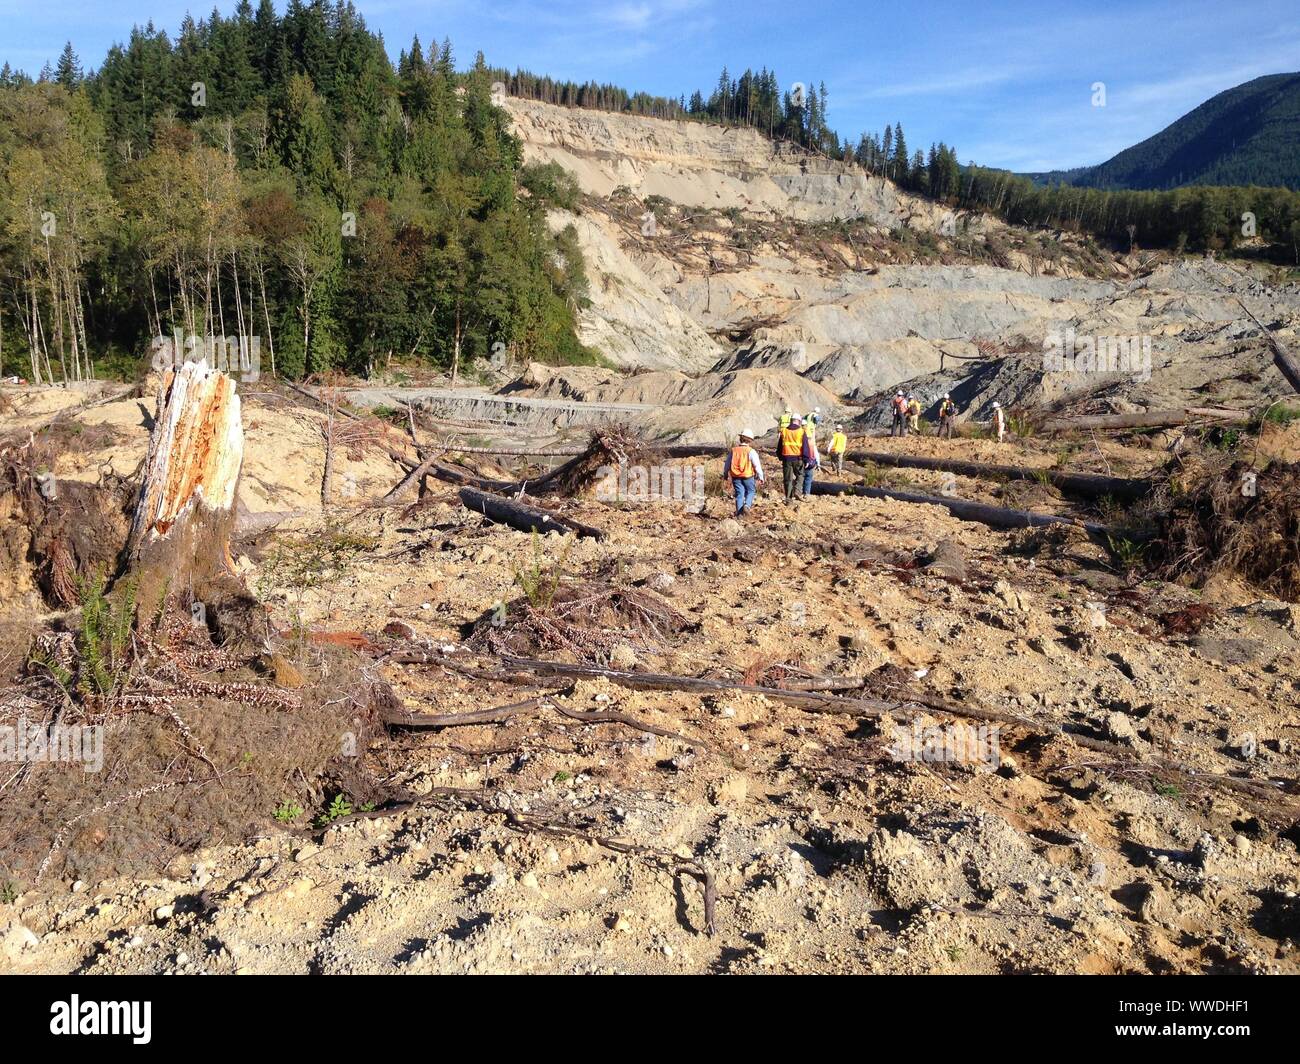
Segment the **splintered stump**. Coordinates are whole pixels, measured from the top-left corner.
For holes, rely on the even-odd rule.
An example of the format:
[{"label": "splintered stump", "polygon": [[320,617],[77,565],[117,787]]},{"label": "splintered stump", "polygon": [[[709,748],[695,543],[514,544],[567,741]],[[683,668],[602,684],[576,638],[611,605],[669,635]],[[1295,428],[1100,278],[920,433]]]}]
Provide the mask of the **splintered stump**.
[{"label": "splintered stump", "polygon": [[141,603],[156,601],[165,593],[176,593],[202,606],[196,611],[220,642],[258,654],[269,650],[269,623],[264,609],[235,572],[229,548],[236,517],[236,496],[244,452],[240,402],[231,378],[196,361],[164,376],[127,547],[127,566],[140,579]]}]

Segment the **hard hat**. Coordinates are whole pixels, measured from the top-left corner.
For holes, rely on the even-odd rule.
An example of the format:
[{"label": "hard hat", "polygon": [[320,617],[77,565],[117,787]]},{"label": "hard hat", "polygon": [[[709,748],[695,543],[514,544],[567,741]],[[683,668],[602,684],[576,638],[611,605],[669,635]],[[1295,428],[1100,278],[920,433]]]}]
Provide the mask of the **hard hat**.
[{"label": "hard hat", "polygon": [[998,401],[994,401],[992,405],[993,405],[994,408],[1000,408],[1002,404]]},{"label": "hard hat", "polygon": [[754,437],[753,431],[749,429],[745,429],[740,432],[739,435],[742,438],[750,439],[752,441]]},{"label": "hard hat", "polygon": [[797,416],[792,417],[790,424],[793,426],[798,425],[802,425],[802,419],[796,415]]},{"label": "hard hat", "polygon": [[896,392],[896,396],[903,396],[904,393],[900,390]]},{"label": "hard hat", "polygon": [[944,399],[950,399],[950,393],[945,393],[944,395]]}]

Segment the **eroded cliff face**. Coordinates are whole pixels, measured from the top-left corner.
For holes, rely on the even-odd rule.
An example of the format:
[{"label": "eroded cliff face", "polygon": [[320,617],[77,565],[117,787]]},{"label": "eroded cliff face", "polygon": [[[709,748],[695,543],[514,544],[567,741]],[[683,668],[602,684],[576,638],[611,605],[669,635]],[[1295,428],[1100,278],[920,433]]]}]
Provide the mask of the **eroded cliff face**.
[{"label": "eroded cliff face", "polygon": [[[1105,392],[1108,407],[1123,410],[1164,403],[1252,402],[1285,386],[1237,298],[1290,337],[1300,321],[1300,295],[1295,286],[1270,287],[1258,273],[1210,260],[1139,254],[1120,257],[1071,234],[1017,229],[986,216],[956,214],[854,168],[774,143],[752,130],[638,117],[512,100],[506,102],[529,161],[558,163],[574,175],[584,196],[578,213],[552,212],[551,225],[575,226],[591,280],[591,305],[581,313],[580,336],[621,371],[676,371],[709,379],[710,402],[728,406],[715,428],[719,434],[743,422],[763,432],[780,411],[766,406],[776,370],[785,375],[778,389],[796,403],[812,398],[790,383],[800,379],[845,402],[885,408],[880,396],[899,386],[916,390],[928,404],[948,390],[960,395],[962,407],[985,417],[993,400],[1024,405],[1068,402]],[[1046,340],[1067,336],[1147,338],[1151,364],[1140,373],[1054,372],[1044,359]],[[602,400],[686,405],[673,388],[647,396],[648,381],[614,379],[602,389]],[[1225,356],[1253,379],[1238,388],[1221,373]],[[713,431],[692,415],[691,433]]]},{"label": "eroded cliff face", "polygon": [[577,109],[514,99],[506,101],[529,161],[557,162],[575,175],[584,191],[606,198],[622,186],[641,199],[655,195],[686,207],[744,210],[751,213],[813,222],[865,217],[880,225],[892,226],[917,213],[934,214],[936,223],[943,212],[899,191],[890,183],[849,166],[811,155],[769,140],[755,130]]}]

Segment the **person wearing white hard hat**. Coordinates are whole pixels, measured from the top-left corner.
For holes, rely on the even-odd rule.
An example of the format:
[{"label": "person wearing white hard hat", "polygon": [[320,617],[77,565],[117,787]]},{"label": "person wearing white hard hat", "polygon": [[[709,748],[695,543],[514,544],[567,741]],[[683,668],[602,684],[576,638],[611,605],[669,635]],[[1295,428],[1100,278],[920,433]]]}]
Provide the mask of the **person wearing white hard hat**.
[{"label": "person wearing white hard hat", "polygon": [[939,405],[938,411],[939,421],[938,435],[942,438],[952,438],[953,432],[953,424],[957,409],[956,405],[952,400],[949,393],[945,393]]},{"label": "person wearing white hard hat", "polygon": [[907,397],[907,404],[906,408],[908,433],[912,435],[919,435],[920,431],[919,424],[919,420],[921,412],[921,405],[919,399],[913,394],[909,393]]},{"label": "person wearing white hard hat", "polygon": [[891,429],[891,436],[905,436],[907,402],[901,389],[895,395],[891,401],[892,422]]},{"label": "person wearing white hard hat", "polygon": [[1005,414],[999,401],[994,401],[992,405],[993,410],[992,419],[992,425],[998,442],[1003,443],[1006,429],[1006,421]]},{"label": "person wearing white hard hat", "polygon": [[735,515],[739,517],[751,511],[755,498],[757,485],[765,482],[760,456],[753,446],[753,432],[747,429],[738,434],[738,443],[732,447],[726,463],[724,478],[731,486],[735,497]]},{"label": "person wearing white hard hat", "polygon": [[844,458],[847,446],[847,438],[841,424],[834,425],[829,451],[835,462],[835,470],[837,475],[842,474]]},{"label": "person wearing white hard hat", "polygon": [[821,419],[821,412],[820,407],[815,407],[812,412],[805,414],[802,419],[806,435],[815,439],[817,427],[819,426]]}]

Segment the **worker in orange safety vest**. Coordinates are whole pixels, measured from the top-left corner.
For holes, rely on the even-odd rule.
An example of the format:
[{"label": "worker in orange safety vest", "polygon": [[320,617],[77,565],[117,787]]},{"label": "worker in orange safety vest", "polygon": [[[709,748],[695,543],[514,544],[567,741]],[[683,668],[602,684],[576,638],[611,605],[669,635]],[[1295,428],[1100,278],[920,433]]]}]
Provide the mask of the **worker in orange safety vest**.
[{"label": "worker in orange safety vest", "polygon": [[756,495],[756,487],[765,481],[760,457],[753,445],[753,432],[747,429],[739,434],[738,443],[732,448],[727,460],[724,478],[731,486],[735,494],[736,517],[751,512]]},{"label": "worker in orange safety vest", "polygon": [[778,451],[783,470],[783,485],[786,504],[790,504],[801,496],[803,487],[805,436],[801,418],[794,416],[788,426],[780,430],[778,441]]}]

